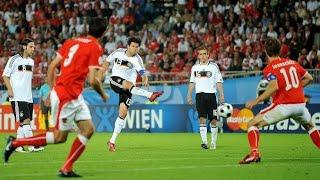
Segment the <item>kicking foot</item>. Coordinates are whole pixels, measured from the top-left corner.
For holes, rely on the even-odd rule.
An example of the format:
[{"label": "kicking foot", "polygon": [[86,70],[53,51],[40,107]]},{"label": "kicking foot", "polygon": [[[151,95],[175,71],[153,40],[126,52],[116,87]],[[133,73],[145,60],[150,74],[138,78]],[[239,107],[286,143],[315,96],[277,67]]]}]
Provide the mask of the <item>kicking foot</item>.
[{"label": "kicking foot", "polygon": [[108,143],[107,142],[109,149],[110,152],[115,152],[116,150],[116,145],[115,144],[110,142],[109,140]]},{"label": "kicking foot", "polygon": [[61,177],[65,178],[69,178],[73,177],[78,178],[83,177],[81,175],[77,174],[73,171],[72,170],[70,171],[66,171],[60,170],[58,176]]},{"label": "kicking foot", "polygon": [[251,151],[251,153],[245,156],[239,163],[240,164],[249,164],[255,162],[257,163],[261,161],[261,157],[260,157],[259,153],[252,153]]},{"label": "kicking foot", "polygon": [[150,102],[153,102],[154,101],[160,96],[164,93],[164,91],[161,91],[157,92],[153,92],[150,98],[149,99]]},{"label": "kicking foot", "polygon": [[15,149],[12,144],[13,142],[16,138],[12,136],[9,136],[7,139],[7,143],[5,147],[4,154],[4,163],[8,163],[9,158],[11,155],[15,150]]}]

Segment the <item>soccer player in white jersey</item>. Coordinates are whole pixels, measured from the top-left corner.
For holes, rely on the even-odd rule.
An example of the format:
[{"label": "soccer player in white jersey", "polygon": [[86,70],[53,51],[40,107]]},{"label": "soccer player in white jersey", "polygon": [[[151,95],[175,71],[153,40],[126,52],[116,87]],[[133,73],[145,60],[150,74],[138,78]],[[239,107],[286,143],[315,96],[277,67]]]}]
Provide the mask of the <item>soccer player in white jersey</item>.
[{"label": "soccer player in white jersey", "polygon": [[196,108],[198,112],[199,121],[200,127],[200,133],[202,142],[201,147],[208,150],[207,131],[207,127],[206,123],[207,117],[210,122],[211,132],[211,142],[210,149],[216,149],[218,128],[217,127],[217,117],[215,113],[217,108],[216,94],[217,90],[219,94],[219,103],[224,103],[224,96],[222,82],[223,84],[223,79],[218,67],[215,63],[209,61],[209,55],[207,49],[203,46],[198,49],[198,55],[199,63],[197,63],[192,67],[191,72],[190,81],[189,85],[188,90],[187,100],[190,105],[193,104],[192,99],[192,94],[194,87],[196,94]]},{"label": "soccer player in white jersey", "polygon": [[116,149],[115,144],[117,137],[120,133],[125,124],[125,119],[127,115],[128,109],[130,105],[132,94],[147,97],[152,103],[157,97],[162,96],[163,92],[150,92],[141,88],[135,86],[138,74],[142,75],[142,82],[145,87],[149,86],[148,82],[148,78],[146,74],[142,59],[138,54],[139,47],[141,42],[140,39],[133,37],[128,38],[127,49],[120,48],[111,53],[103,64],[104,71],[106,71],[111,63],[113,64],[112,70],[112,74],[110,80],[110,84],[113,91],[119,94],[119,115],[115,123],[114,131],[112,136],[108,142],[109,151],[113,153]]},{"label": "soccer player in white jersey", "polygon": [[[2,76],[4,80],[6,86],[8,90],[8,95],[16,121],[20,122],[19,126],[17,130],[17,138],[24,138],[33,136],[32,129],[30,123],[32,121],[33,109],[32,84],[32,80],[34,64],[34,61],[31,57],[33,54],[35,47],[33,39],[26,38],[21,42],[22,48],[22,54],[15,54],[14,56],[10,57],[6,65]],[[37,148],[30,146],[28,151],[34,151],[34,152],[43,150],[43,147]],[[27,152],[22,148],[24,147],[15,148],[17,152]]]}]

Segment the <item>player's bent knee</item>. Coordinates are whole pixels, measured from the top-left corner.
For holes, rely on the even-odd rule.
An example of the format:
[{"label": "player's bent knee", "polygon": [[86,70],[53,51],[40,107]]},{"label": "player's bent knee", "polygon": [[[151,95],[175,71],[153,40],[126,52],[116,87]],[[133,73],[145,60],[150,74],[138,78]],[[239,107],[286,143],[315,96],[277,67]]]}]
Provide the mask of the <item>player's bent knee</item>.
[{"label": "player's bent knee", "polygon": [[55,139],[54,143],[56,144],[63,143],[67,140],[67,136],[63,135],[59,135],[55,137]]},{"label": "player's bent knee", "polygon": [[83,123],[85,124],[80,125],[79,130],[80,130],[80,134],[88,138],[88,139],[93,135],[95,130],[93,125],[92,122],[87,121],[85,122]]},{"label": "player's bent knee", "polygon": [[313,127],[314,129],[314,126],[312,122],[307,122],[309,123],[301,123],[302,126],[308,131],[312,129]]}]

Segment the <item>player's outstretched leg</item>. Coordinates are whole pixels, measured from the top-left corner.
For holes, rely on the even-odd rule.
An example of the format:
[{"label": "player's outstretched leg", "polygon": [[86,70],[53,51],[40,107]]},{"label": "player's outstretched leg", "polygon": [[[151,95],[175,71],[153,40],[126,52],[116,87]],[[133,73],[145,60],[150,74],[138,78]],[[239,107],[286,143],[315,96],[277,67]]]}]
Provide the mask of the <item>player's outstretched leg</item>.
[{"label": "player's outstretched leg", "polygon": [[260,159],[260,154],[258,149],[259,141],[259,130],[256,126],[252,126],[248,128],[248,134],[247,132],[249,144],[251,149],[249,154],[244,157],[239,163],[240,164],[249,164],[253,162],[260,162],[261,158]]},{"label": "player's outstretched leg", "polygon": [[9,137],[7,143],[6,148],[4,154],[4,162],[7,163],[12,153],[17,147],[24,146],[47,146],[45,145],[54,143],[54,133],[52,132],[45,132],[47,133],[41,134],[27,138],[25,138],[17,139],[12,136]]},{"label": "player's outstretched leg", "polygon": [[150,92],[141,88],[133,86],[129,89],[130,93],[132,93],[134,95],[143,96],[148,98],[149,100],[149,101],[153,102],[157,98],[163,94],[163,91],[154,92]]}]

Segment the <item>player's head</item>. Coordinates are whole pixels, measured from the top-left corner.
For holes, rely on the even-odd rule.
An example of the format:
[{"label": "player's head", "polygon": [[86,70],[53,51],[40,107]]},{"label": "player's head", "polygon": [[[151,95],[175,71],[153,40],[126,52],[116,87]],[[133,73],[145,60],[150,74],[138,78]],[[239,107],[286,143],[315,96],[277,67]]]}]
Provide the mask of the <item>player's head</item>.
[{"label": "player's head", "polygon": [[141,43],[141,40],[138,38],[134,37],[130,37],[128,40],[127,45],[127,50],[129,54],[129,55],[133,56],[137,54]]},{"label": "player's head", "polygon": [[35,45],[33,40],[29,38],[24,39],[22,42],[21,42],[23,54],[25,56],[31,56],[33,53],[35,49]]},{"label": "player's head", "polygon": [[201,62],[206,62],[209,58],[209,56],[207,48],[204,46],[200,46],[198,49],[198,58],[200,61]]},{"label": "player's head", "polygon": [[280,43],[277,39],[271,38],[267,38],[265,42],[265,46],[266,52],[268,57],[276,57],[280,55],[281,44]]},{"label": "player's head", "polygon": [[95,37],[96,38],[100,38],[104,33],[106,29],[106,22],[103,18],[99,18],[98,17],[90,19],[89,24],[89,30],[88,34]]}]

